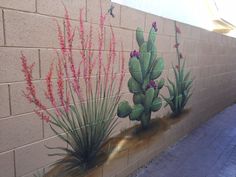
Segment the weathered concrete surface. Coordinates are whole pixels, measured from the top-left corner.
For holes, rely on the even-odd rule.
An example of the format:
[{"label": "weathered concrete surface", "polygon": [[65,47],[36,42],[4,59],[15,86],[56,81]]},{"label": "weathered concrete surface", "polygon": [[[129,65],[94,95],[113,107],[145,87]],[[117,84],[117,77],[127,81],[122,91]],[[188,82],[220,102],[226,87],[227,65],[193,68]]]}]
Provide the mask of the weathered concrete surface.
[{"label": "weathered concrete surface", "polygon": [[236,105],[233,105],[217,115],[204,124],[199,128],[195,130],[186,137],[177,143],[177,144],[166,151],[152,161],[145,167],[137,171],[132,177],[236,177]]}]

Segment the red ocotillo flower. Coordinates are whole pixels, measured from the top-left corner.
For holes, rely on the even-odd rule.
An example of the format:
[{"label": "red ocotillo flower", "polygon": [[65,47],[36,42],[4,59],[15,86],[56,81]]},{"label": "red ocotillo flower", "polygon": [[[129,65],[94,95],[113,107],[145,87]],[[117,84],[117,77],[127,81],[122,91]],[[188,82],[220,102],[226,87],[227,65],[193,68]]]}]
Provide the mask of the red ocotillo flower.
[{"label": "red ocotillo flower", "polygon": [[56,111],[57,115],[60,115],[60,113],[57,106],[53,91],[52,75],[53,73],[53,63],[52,61],[50,68],[50,69],[45,79],[46,80],[46,84],[47,90],[45,91],[45,95],[46,97],[50,102],[52,106]]},{"label": "red ocotillo flower", "polygon": [[49,120],[49,116],[44,113],[43,112],[38,110],[34,110],[34,111],[38,116],[42,118],[42,120],[46,121],[48,124]]},{"label": "red ocotillo flower", "polygon": [[[62,60],[59,56],[58,60],[57,75],[57,91],[61,106],[63,107],[66,112],[68,112],[69,100],[68,92],[66,92],[66,97],[65,99],[64,96],[64,81],[63,79],[64,75],[62,63]],[[65,100],[66,99],[66,102]]]},{"label": "red ocotillo flower", "polygon": [[[94,57],[92,48],[93,46],[92,39],[92,25],[90,25],[89,35],[85,35],[84,24],[82,10],[80,12],[80,19],[79,28],[74,28],[79,30],[79,38],[82,49],[80,53],[81,60],[77,68],[75,65],[75,58],[72,53],[73,45],[73,40],[75,33],[72,29],[69,16],[66,9],[64,25],[65,23],[65,33],[64,35],[57,21],[58,42],[59,41],[61,54],[56,51],[58,61],[56,67],[56,84],[53,84],[52,78],[54,65],[52,63],[49,71],[45,79],[46,86],[45,95],[50,102],[59,118],[62,110],[57,106],[62,106],[65,112],[68,112],[70,108],[70,97],[75,105],[73,97],[74,91],[78,96],[80,103],[84,101],[82,94],[82,88],[80,82],[80,77],[87,81],[85,91],[84,89],[86,99],[89,99],[94,92],[98,93],[98,96],[103,96],[107,94],[120,94],[121,86],[123,82],[125,74],[124,67],[123,45],[122,48],[122,52],[120,64],[120,70],[119,88],[113,88],[113,84],[116,77],[116,73],[114,73],[114,68],[116,53],[115,46],[116,46],[114,33],[111,26],[111,37],[109,51],[107,58],[107,63],[104,63],[103,55],[104,41],[104,31],[105,15],[101,14],[98,34],[98,56]],[[30,102],[35,104],[37,108],[34,112],[47,122],[49,121],[49,116],[52,116],[45,106],[36,95],[35,87],[32,81],[32,75],[33,65],[28,65],[26,58],[22,53],[21,59],[22,61],[22,71],[24,72],[27,83],[26,90],[24,93],[25,96]],[[95,89],[91,84],[92,72],[94,68],[98,71],[98,75]],[[57,86],[57,90],[55,94],[54,92],[53,86]],[[100,88],[104,94],[100,95]],[[56,98],[58,95],[58,104]],[[109,91],[105,88],[112,89]],[[118,89],[116,93],[113,91]],[[103,85],[104,82],[107,86]],[[83,70],[81,74],[81,69]]]},{"label": "red ocotillo flower", "polygon": [[58,25],[58,21],[56,21],[57,26],[58,38],[60,45],[61,50],[63,54],[63,57],[65,55],[66,51],[65,41],[63,33],[59,24]]},{"label": "red ocotillo flower", "polygon": [[[93,69],[95,65],[96,60],[91,59],[93,58],[92,42],[93,38],[93,28],[92,23],[90,23],[89,34],[86,39],[85,42],[85,49],[81,51],[81,54],[82,58],[85,58],[81,61],[83,61],[84,71],[84,78],[85,84],[87,88],[87,89],[91,91],[92,85],[92,83],[91,78]],[[84,53],[87,52],[87,54]]]},{"label": "red ocotillo flower", "polygon": [[[110,25],[111,32],[111,36],[109,48],[109,52],[107,60],[108,60],[106,66],[104,73],[105,71],[105,80],[104,78],[105,90],[106,90],[110,79],[110,81],[114,80],[115,77],[113,67],[114,69],[114,64],[116,55],[115,50],[115,38],[113,30],[111,26]],[[110,82],[110,87],[111,87],[113,82]]]},{"label": "red ocotillo flower", "polygon": [[[24,74],[25,79],[27,83],[26,90],[26,92],[23,92],[24,95],[30,103],[34,103],[38,109],[45,111],[47,111],[46,108],[46,106],[42,104],[40,100],[38,98],[36,94],[35,86],[32,81],[33,80],[32,73],[33,68],[34,64],[30,65],[28,65],[26,57],[22,54],[21,53],[22,70],[22,71]],[[41,111],[34,109],[35,113],[41,117],[41,118],[47,122],[49,121],[49,116],[44,114],[43,112],[39,112]]]},{"label": "red ocotillo flower", "polygon": [[[85,65],[86,59],[85,49],[86,49],[85,41],[84,26],[83,19],[83,14],[82,16],[83,12],[83,11],[84,10],[80,9],[80,17],[79,21],[80,20],[78,32],[79,32],[79,39],[82,51],[81,49],[80,54],[82,59],[83,65]],[[84,69],[83,75],[85,76],[86,74],[86,68],[82,68]]]},{"label": "red ocotillo flower", "polygon": [[[80,21],[78,30],[79,34],[79,39],[81,47],[80,55],[82,59],[81,65],[83,66],[83,77],[86,87],[90,87],[91,85],[91,83],[90,76],[91,78],[90,71],[92,72],[92,68],[90,68],[89,64],[92,62],[88,61],[86,54],[87,47],[88,49],[88,57],[93,57],[92,56],[92,49],[91,51],[92,45],[92,24],[90,24],[90,28],[89,35],[87,39],[85,37],[85,33],[83,15],[83,11],[84,10],[80,9],[80,17],[79,21]],[[77,71],[77,72],[80,76],[81,70],[80,65]],[[90,60],[92,58],[88,59]]]},{"label": "red ocotillo flower", "polygon": [[121,65],[120,69],[121,73],[119,85],[118,89],[118,93],[120,93],[122,86],[123,81],[125,76],[125,59],[123,49],[123,44],[122,42],[121,47],[122,50],[120,58],[121,60]]},{"label": "red ocotillo flower", "polygon": [[[105,18],[105,14],[104,16],[101,12],[100,17],[99,31],[98,48],[98,83],[102,82],[101,81],[102,71],[102,53],[104,38],[104,28]],[[98,93],[100,93],[100,83],[98,86]]]},{"label": "red ocotillo flower", "polygon": [[67,10],[65,7],[65,25],[66,31],[67,37],[66,35],[68,45],[67,47],[69,51],[67,54],[68,61],[70,65],[70,69],[72,76],[72,85],[75,92],[80,98],[81,96],[81,91],[79,83],[79,79],[77,75],[76,68],[74,62],[73,54],[72,51],[73,41],[75,33],[75,30],[72,30],[71,24],[70,22],[70,18]]},{"label": "red ocotillo flower", "polygon": [[68,12],[66,8],[64,8],[65,10],[65,21],[66,31],[67,37],[68,47],[71,52],[72,48],[72,44],[74,35],[74,31],[73,33],[70,21],[70,18]]},{"label": "red ocotillo flower", "polygon": [[[88,42],[88,48],[87,46],[88,50],[88,67],[87,71],[88,69],[88,75],[87,73],[88,77],[88,88],[90,91],[92,86],[91,81],[91,76],[94,65],[92,61],[93,52],[92,49],[92,41],[93,37],[92,33],[93,34],[92,24],[91,22],[90,27],[89,34],[88,39],[89,37]],[[96,61],[95,59],[94,61]]]},{"label": "red ocotillo flower", "polygon": [[65,105],[65,111],[68,112],[69,111],[70,101],[70,96],[69,89],[66,93],[66,99],[65,103],[66,107]]},{"label": "red ocotillo flower", "polygon": [[116,41],[114,33],[112,26],[110,26],[111,31],[112,35],[111,44],[112,45],[111,49],[112,59],[111,58],[112,62],[112,65],[111,69],[112,69],[111,74],[111,78],[113,81],[115,76],[114,73],[114,67],[116,55],[116,51],[115,50],[116,46],[116,42],[114,41]]},{"label": "red ocotillo flower", "polygon": [[70,65],[70,69],[72,76],[72,82],[73,88],[76,94],[80,97],[81,97],[81,91],[79,83],[79,79],[77,75],[76,68],[74,62],[74,60],[72,52],[72,43],[74,35],[74,32],[72,33],[70,25],[70,22],[66,22],[66,27],[68,43],[69,53],[67,55],[68,61]]}]

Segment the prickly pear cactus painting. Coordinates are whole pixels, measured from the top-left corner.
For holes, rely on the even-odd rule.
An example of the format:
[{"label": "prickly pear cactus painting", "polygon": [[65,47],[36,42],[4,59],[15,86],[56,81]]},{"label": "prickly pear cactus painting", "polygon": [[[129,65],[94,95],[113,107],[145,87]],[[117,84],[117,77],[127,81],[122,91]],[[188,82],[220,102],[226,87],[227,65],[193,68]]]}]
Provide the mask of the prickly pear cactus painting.
[{"label": "prickly pear cactus painting", "polygon": [[156,38],[157,31],[156,22],[154,22],[151,27],[147,41],[144,40],[143,30],[141,28],[137,28],[136,33],[136,39],[139,47],[139,51],[134,50],[130,54],[129,66],[129,70],[131,77],[128,82],[128,87],[130,92],[133,93],[133,100],[134,104],[132,107],[127,101],[123,101],[119,104],[117,114],[120,118],[124,118],[128,116],[130,120],[141,121],[142,128],[145,129],[148,127],[150,120],[151,116],[151,112],[157,111],[161,108],[162,104],[162,100],[159,96],[159,90],[163,87],[164,83],[164,78],[157,80],[161,75],[164,67],[164,62],[162,58],[157,57]]},{"label": "prickly pear cactus painting", "polygon": [[169,105],[173,113],[174,117],[175,117],[181,114],[185,107],[192,94],[191,89],[193,81],[191,77],[191,71],[186,71],[185,64],[185,60],[182,54],[179,50],[179,46],[180,44],[178,41],[179,36],[181,33],[180,29],[177,27],[176,22],[174,23],[175,27],[175,43],[174,47],[176,50],[178,65],[172,67],[174,72],[175,80],[173,81],[169,79],[168,80],[168,84],[166,87],[168,88],[169,96],[170,97],[165,97],[163,96],[164,101],[165,99],[166,104],[165,106]]}]

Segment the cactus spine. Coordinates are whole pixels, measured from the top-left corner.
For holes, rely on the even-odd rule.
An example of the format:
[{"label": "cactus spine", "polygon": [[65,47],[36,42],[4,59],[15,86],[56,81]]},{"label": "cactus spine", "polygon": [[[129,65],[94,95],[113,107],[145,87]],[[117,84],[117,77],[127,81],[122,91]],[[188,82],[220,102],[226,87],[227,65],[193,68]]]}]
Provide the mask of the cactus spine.
[{"label": "cactus spine", "polygon": [[128,87],[130,92],[133,93],[133,99],[134,105],[132,108],[127,101],[123,101],[118,105],[117,115],[122,118],[129,116],[129,119],[132,120],[141,121],[142,128],[146,129],[149,124],[151,116],[151,112],[158,111],[162,105],[162,101],[160,97],[158,97],[160,89],[164,86],[164,79],[157,80],[160,76],[163,70],[164,66],[164,62],[162,58],[157,58],[157,51],[155,43],[156,41],[156,31],[157,33],[156,23],[154,22],[148,36],[148,41],[144,40],[143,32],[141,28],[137,28],[136,33],[136,39],[139,46],[139,51],[134,50],[130,54],[129,66],[129,70],[131,77],[128,82]]}]

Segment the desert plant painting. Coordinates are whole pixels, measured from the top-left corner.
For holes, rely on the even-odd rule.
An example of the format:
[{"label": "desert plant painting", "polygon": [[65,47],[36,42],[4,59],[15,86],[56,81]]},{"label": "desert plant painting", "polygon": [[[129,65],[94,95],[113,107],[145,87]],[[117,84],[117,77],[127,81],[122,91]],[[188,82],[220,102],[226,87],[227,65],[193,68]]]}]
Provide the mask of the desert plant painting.
[{"label": "desert plant painting", "polygon": [[122,118],[129,116],[129,119],[133,121],[141,121],[142,128],[144,129],[148,128],[151,117],[151,112],[157,111],[161,108],[162,104],[162,100],[159,96],[159,92],[162,88],[164,84],[164,79],[156,80],[161,76],[164,66],[164,62],[162,58],[157,57],[156,39],[157,27],[156,21],[155,23],[154,21],[149,32],[148,41],[144,40],[143,30],[141,28],[137,28],[136,33],[136,39],[139,46],[139,51],[134,50],[130,54],[129,66],[129,70],[131,77],[128,82],[128,87],[130,92],[133,93],[133,99],[134,105],[132,108],[127,101],[123,101],[118,105],[117,115]]},{"label": "desert plant painting", "polygon": [[[22,53],[21,57],[22,65],[22,70],[24,74],[26,82],[26,87],[23,92],[28,101],[35,105],[35,113],[44,121],[50,124],[51,129],[60,139],[68,144],[69,148],[56,147],[64,152],[60,153],[50,154],[62,156],[55,164],[63,164],[64,172],[60,176],[71,174],[80,174],[92,167],[94,161],[101,151],[103,145],[111,134],[117,122],[116,113],[121,94],[121,89],[124,78],[124,58],[122,54],[120,57],[120,64],[119,75],[114,69],[116,57],[116,40],[112,27],[110,27],[111,35],[109,43],[109,51],[105,54],[103,50],[104,44],[104,25],[106,18],[106,14],[101,13],[99,21],[99,31],[94,31],[91,23],[88,31],[85,30],[83,10],[80,10],[79,27],[72,27],[69,14],[65,7],[65,15],[64,19],[65,29],[65,35],[57,21],[58,32],[58,38],[60,45],[60,51],[56,51],[57,57],[51,64],[50,69],[44,81],[46,86],[44,93],[46,99],[50,102],[51,106],[47,106],[38,95],[33,79],[32,73],[35,65],[29,63],[26,56]],[[73,51],[75,38],[79,39],[80,43],[80,57],[75,57]],[[93,49],[96,40],[98,51],[96,55]],[[98,39],[94,39],[94,33],[98,33]],[[56,79],[52,78],[55,73]],[[51,150],[55,147],[49,147]],[[52,112],[49,108],[53,108]],[[74,64],[79,62],[79,65]]]},{"label": "desert plant painting", "polygon": [[178,40],[181,34],[181,32],[179,28],[176,23],[177,22],[174,22],[175,36],[175,45],[173,46],[176,50],[177,58],[177,62],[178,62],[176,66],[172,66],[173,72],[174,70],[175,81],[173,81],[168,78],[168,84],[166,87],[168,88],[169,96],[170,97],[164,97],[163,95],[163,99],[167,102],[165,106],[169,105],[174,116],[177,116],[181,114],[185,107],[192,94],[191,90],[192,86],[193,79],[191,77],[191,71],[186,71],[185,66],[185,60],[182,53],[179,50],[179,45],[181,45]]},{"label": "desert plant painting", "polygon": [[[0,177],[142,177],[220,177],[236,177],[236,78],[236,20],[230,19],[231,11],[236,13],[232,4],[226,0],[219,4],[217,0],[191,1],[153,0],[65,0],[0,0]],[[226,10],[229,15],[223,15],[223,7],[230,6],[231,10]]]}]

